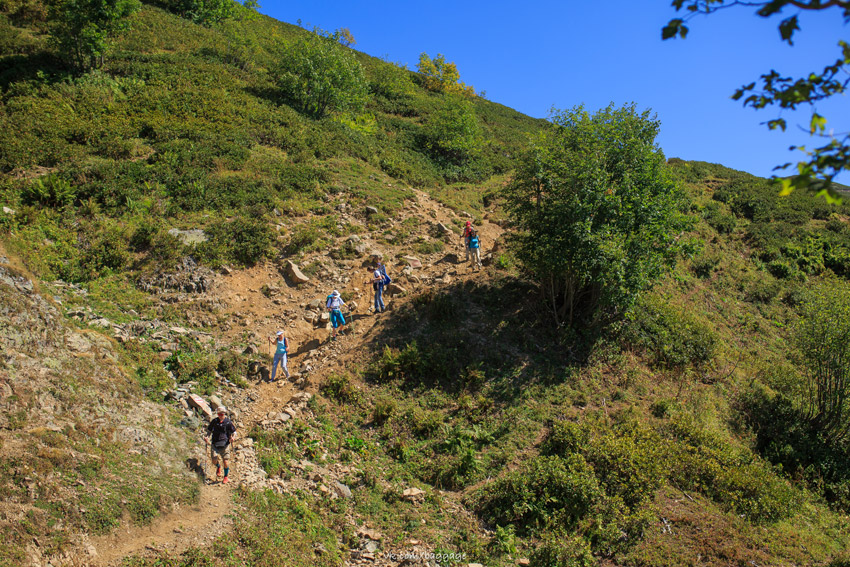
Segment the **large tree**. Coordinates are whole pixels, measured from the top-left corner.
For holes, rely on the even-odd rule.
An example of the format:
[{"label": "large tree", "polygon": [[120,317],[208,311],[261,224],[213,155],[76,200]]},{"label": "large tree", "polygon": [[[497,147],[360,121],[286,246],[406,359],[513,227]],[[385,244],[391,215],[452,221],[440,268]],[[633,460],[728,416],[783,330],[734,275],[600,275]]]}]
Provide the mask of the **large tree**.
[{"label": "large tree", "polygon": [[[791,146],[806,153],[806,158],[796,164],[796,173],[782,179],[783,193],[787,194],[795,188],[805,188],[823,191],[826,196],[836,196],[831,187],[832,179],[841,172],[850,170],[850,131],[843,130],[848,126],[839,124],[837,130],[817,109],[817,103],[846,91],[850,83],[850,45],[844,41],[838,41],[838,58],[829,62],[820,70],[815,70],[799,78],[783,76],[775,70],[763,74],[758,80],[738,89],[732,97],[737,100],[743,99],[744,105],[757,109],[772,107],[792,110],[802,106],[811,106],[811,114],[807,130],[819,140],[814,148]],[[728,0],[673,0],[674,9],[685,12],[682,18],[673,18],[662,30],[662,39],[687,36],[689,29],[687,23],[697,16],[709,14],[732,7],[756,8],[756,14],[762,18],[780,17],[778,28],[781,40],[792,46],[795,32],[800,31],[800,14],[807,12],[829,10],[840,13],[845,23],[850,21],[850,0],[778,0],[756,1]],[[765,123],[771,129],[786,130],[787,121],[780,116]],[[787,163],[777,167],[778,171],[788,168],[793,164]]]},{"label": "large tree", "polygon": [[96,67],[102,65],[110,37],[128,26],[127,18],[140,9],[141,3],[137,0],[59,0],[51,5],[49,16],[52,37],[63,55],[69,59],[78,69],[82,70],[88,67]]},{"label": "large tree", "polygon": [[807,373],[802,402],[803,413],[817,431],[828,441],[838,441],[845,437],[850,430],[850,298],[846,294],[843,286],[834,281],[827,281],[812,289],[802,307],[802,316],[796,327],[796,338],[807,367]]},{"label": "large tree", "polygon": [[507,206],[516,227],[512,242],[522,266],[541,285],[546,304],[557,326],[595,325],[606,322],[626,312],[639,294],[672,266],[680,247],[679,237],[689,223],[683,211],[684,197],[668,172],[664,156],[655,143],[660,124],[648,111],[639,113],[632,104],[618,109],[611,105],[592,115],[581,107],[555,113],[551,120],[551,127],[520,161],[515,178],[506,192]]},{"label": "large tree", "polygon": [[314,33],[286,44],[281,55],[281,63],[278,81],[285,97],[302,111],[318,119],[333,111],[358,110],[364,106],[368,91],[368,85],[362,67],[351,50],[339,43],[340,35],[327,33],[317,29]]}]

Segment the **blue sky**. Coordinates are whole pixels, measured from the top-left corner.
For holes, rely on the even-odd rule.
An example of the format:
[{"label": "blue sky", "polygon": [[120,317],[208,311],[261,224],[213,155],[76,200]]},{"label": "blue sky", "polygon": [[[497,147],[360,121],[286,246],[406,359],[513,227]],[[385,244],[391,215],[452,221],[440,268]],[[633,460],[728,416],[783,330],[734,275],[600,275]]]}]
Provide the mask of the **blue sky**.
[{"label": "blue sky", "polygon": [[[420,53],[443,54],[457,65],[463,81],[486,93],[487,98],[535,117],[547,117],[552,107],[569,108],[582,103],[590,110],[632,102],[656,112],[662,124],[659,142],[667,157],[714,162],[767,177],[777,164],[798,160],[799,152],[788,152],[788,146],[820,144],[796,127],[808,125],[809,110],[782,114],[789,122],[789,133],[770,132],[761,123],[780,115],[773,109],[754,111],[729,98],[736,88],[773,69],[788,77],[819,70],[838,59],[838,39],[850,40],[850,35],[837,10],[801,15],[801,26],[792,48],[778,39],[778,18],[766,20],[755,15],[752,8],[738,7],[691,21],[689,38],[661,41],[660,30],[676,13],[667,0],[594,0],[459,1],[433,0],[428,2],[333,0],[266,0],[260,11],[282,21],[330,30],[349,27],[357,42],[355,48],[371,55],[406,64],[414,71]],[[837,133],[850,129],[847,97],[843,95],[817,107]],[[837,180],[850,185],[850,175],[845,174]]]}]

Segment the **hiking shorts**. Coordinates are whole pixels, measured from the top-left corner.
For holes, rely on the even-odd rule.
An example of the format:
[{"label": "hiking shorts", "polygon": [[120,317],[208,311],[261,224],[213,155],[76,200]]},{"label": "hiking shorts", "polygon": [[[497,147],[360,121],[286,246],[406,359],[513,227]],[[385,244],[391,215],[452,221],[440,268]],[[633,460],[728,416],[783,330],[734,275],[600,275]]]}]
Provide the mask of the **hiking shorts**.
[{"label": "hiking shorts", "polygon": [[217,463],[219,458],[227,460],[231,459],[231,445],[229,442],[224,448],[220,449],[216,448],[214,445],[210,444],[210,456],[213,463]]},{"label": "hiking shorts", "polygon": [[346,322],[343,315],[339,309],[333,309],[331,313],[330,317],[333,328],[337,328],[342,325],[346,325]]}]

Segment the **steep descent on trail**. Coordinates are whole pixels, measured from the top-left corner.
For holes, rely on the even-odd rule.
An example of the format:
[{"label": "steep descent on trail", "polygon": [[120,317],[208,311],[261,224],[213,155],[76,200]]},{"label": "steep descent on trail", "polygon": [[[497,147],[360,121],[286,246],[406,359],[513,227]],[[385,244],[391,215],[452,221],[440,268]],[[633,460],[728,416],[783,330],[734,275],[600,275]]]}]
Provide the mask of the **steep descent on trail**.
[{"label": "steep descent on trail", "polygon": [[[290,345],[289,364],[292,380],[280,378],[274,383],[253,380],[245,390],[232,389],[223,394],[224,403],[235,412],[233,419],[240,433],[234,447],[230,485],[209,482],[202,486],[197,505],[181,506],[144,527],[125,525],[108,535],[92,538],[97,567],[117,566],[125,556],[176,556],[192,547],[201,547],[234,528],[231,513],[232,491],[241,487],[257,490],[270,489],[279,492],[316,489],[312,482],[305,485],[296,478],[287,481],[269,478],[258,462],[248,433],[256,428],[270,430],[284,427],[308,413],[307,401],[318,392],[318,386],[329,375],[363,363],[382,317],[392,317],[392,310],[408,301],[411,293],[427,287],[439,287],[461,279],[487,277],[463,262],[462,247],[455,252],[433,254],[420,259],[404,248],[362,237],[364,259],[335,261],[322,252],[301,258],[302,265],[316,263],[323,266],[320,276],[303,283],[293,282],[277,263],[269,263],[216,276],[201,297],[207,302],[223,306],[219,325],[206,329],[217,342],[248,343],[271,365],[272,353],[266,341],[279,328],[284,328]],[[377,256],[389,264],[395,280],[386,300],[390,311],[379,316],[370,312],[372,290],[366,282],[364,267],[371,264]],[[457,215],[422,192],[415,191],[417,201],[402,218],[419,218],[424,235],[429,225],[460,226]],[[330,286],[337,286],[351,304],[345,334],[332,343],[329,323],[321,315],[326,312],[323,293]],[[484,221],[480,229],[486,254],[502,233],[500,226]],[[199,433],[190,457],[208,472],[213,470]],[[322,471],[328,485],[338,484],[347,469]],[[373,565],[394,565],[398,562],[377,556],[367,560]],[[457,235],[450,231],[445,233],[444,242],[457,245]],[[426,541],[413,546],[427,554]],[[352,215],[351,222],[360,222]]]}]

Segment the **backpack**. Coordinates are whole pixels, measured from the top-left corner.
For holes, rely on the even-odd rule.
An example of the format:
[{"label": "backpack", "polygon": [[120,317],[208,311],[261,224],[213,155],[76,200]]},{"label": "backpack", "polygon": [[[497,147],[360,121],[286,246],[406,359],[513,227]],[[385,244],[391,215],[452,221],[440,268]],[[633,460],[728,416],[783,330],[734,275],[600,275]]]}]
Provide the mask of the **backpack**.
[{"label": "backpack", "polygon": [[470,236],[469,241],[469,248],[473,248],[474,249],[479,248],[480,244],[479,238],[477,234],[473,231]]},{"label": "backpack", "polygon": [[385,265],[383,264],[384,263],[380,264],[380,271],[383,277],[382,285],[387,286],[392,282],[391,278],[387,274]]}]

